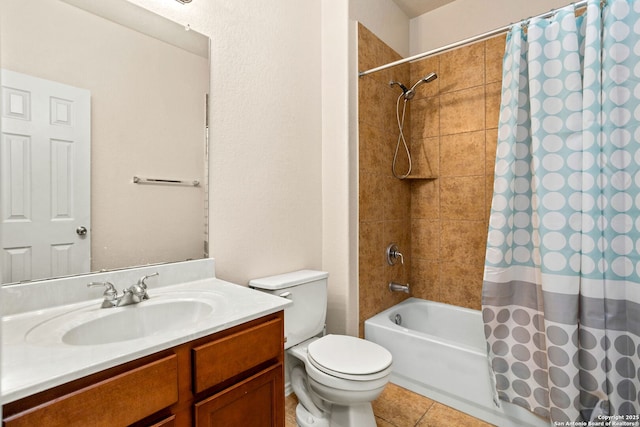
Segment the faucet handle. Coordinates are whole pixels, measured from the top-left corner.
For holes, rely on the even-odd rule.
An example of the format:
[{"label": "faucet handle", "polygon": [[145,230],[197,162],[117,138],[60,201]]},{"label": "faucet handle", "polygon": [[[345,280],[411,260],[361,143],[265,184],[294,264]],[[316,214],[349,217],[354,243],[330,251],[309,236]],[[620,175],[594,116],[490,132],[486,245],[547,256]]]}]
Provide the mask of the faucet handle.
[{"label": "faucet handle", "polygon": [[387,263],[392,266],[396,264],[399,257],[401,265],[404,265],[404,259],[402,254],[399,250],[399,249],[397,245],[398,244],[392,243],[387,247],[386,251],[386,255]]},{"label": "faucet handle", "polygon": [[147,285],[145,282],[147,278],[160,275],[156,271],[155,273],[141,277],[138,281],[137,284],[133,285],[129,288],[132,292],[140,301],[144,300],[149,299],[149,297],[146,291],[147,289]]},{"label": "faucet handle", "polygon": [[104,282],[91,282],[87,284],[87,287],[91,287],[104,286],[106,287],[105,292],[105,294],[109,293],[110,294],[112,293],[117,294],[117,291],[115,287],[112,282],[106,281]]},{"label": "faucet handle", "polygon": [[155,273],[143,276],[138,280],[137,284],[144,289],[148,288],[147,287],[147,285],[145,282],[149,277],[158,276],[159,276],[159,272],[155,272]]},{"label": "faucet handle", "polygon": [[104,298],[103,307],[107,306],[108,307],[113,306],[115,301],[117,300],[118,292],[113,283],[107,281],[103,282],[91,282],[87,284],[87,287],[105,286],[106,288],[103,294]]}]

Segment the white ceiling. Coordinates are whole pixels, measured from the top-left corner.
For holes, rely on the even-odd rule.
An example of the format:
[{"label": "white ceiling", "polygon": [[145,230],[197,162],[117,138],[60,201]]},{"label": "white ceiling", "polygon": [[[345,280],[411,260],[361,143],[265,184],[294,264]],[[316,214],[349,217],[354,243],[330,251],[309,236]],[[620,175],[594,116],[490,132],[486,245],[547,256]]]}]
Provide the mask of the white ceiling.
[{"label": "white ceiling", "polygon": [[453,2],[455,0],[392,0],[397,4],[400,9],[404,11],[407,16],[411,19],[442,6],[449,3]]}]

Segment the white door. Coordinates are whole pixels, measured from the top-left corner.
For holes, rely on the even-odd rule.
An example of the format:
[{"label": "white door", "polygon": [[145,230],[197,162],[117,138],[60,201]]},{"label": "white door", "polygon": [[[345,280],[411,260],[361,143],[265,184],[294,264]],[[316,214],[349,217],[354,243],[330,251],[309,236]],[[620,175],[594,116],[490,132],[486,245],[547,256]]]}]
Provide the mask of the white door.
[{"label": "white door", "polygon": [[0,161],[0,239],[2,253],[0,269],[4,283],[86,272],[90,271],[90,91],[2,69],[0,73],[2,90]]}]

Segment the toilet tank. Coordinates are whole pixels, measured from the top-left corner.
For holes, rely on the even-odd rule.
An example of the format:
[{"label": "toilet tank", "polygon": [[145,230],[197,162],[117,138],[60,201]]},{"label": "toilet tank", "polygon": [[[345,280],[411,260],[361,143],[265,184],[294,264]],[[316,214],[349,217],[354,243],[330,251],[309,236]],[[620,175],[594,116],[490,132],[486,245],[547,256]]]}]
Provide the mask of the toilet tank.
[{"label": "toilet tank", "polygon": [[327,303],[327,285],[328,273],[314,270],[302,270],[283,274],[250,280],[249,287],[278,296],[290,299],[294,303],[284,309],[285,320],[284,324],[285,342],[285,348],[291,347],[322,332],[325,326]]}]

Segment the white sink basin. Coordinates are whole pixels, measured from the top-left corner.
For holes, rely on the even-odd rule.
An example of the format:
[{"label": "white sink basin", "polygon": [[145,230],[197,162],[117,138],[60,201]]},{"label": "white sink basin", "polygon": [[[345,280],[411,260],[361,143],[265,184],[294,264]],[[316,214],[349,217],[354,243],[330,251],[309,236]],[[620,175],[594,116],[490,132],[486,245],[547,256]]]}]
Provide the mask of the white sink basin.
[{"label": "white sink basin", "polygon": [[213,309],[210,305],[196,301],[168,301],[161,304],[120,307],[121,310],[114,309],[113,314],[98,318],[79,325],[66,332],[61,338],[64,343],[74,345],[93,345],[132,340],[175,329],[180,329],[193,323],[197,322],[211,313]]},{"label": "white sink basin", "polygon": [[167,334],[177,331],[188,332],[198,323],[215,315],[223,315],[226,310],[225,298],[215,294],[198,295],[182,293],[178,294],[167,294],[147,300],[141,303],[122,307],[102,308],[94,304],[61,315],[43,322],[28,331],[25,337],[27,342],[35,344],[61,344],[81,346],[109,344]]}]

